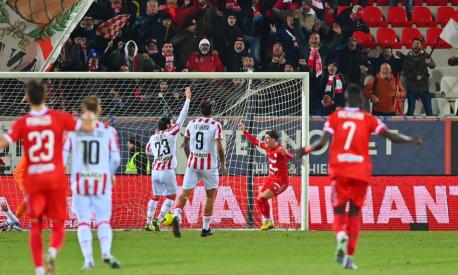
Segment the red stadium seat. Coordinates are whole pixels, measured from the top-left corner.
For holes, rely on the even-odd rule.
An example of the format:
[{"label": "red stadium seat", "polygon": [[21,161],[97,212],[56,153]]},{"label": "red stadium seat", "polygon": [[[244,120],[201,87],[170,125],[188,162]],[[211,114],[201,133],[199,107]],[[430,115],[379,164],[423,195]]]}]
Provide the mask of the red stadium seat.
[{"label": "red stadium seat", "polygon": [[412,14],[412,20],[414,24],[418,27],[433,27],[437,25],[437,23],[433,18],[432,14],[429,8],[427,7],[419,6],[415,6],[417,7],[413,7]]},{"label": "red stadium seat", "polygon": [[338,6],[337,12],[337,16],[341,14],[340,13],[347,9],[348,8],[350,7],[348,6]]},{"label": "red stadium seat", "polygon": [[372,35],[369,33],[367,33],[359,31],[355,31],[353,34],[353,36],[357,39],[358,43],[359,44],[360,44],[362,48],[372,48],[375,46],[373,42]]},{"label": "red stadium seat", "polygon": [[393,48],[399,48],[401,47],[401,43],[399,43],[396,32],[392,29],[390,28],[386,28],[382,27],[384,28],[379,28],[376,33],[376,44],[383,47],[389,46]]},{"label": "red stadium seat", "polygon": [[413,3],[414,6],[422,6],[424,1],[422,0],[414,0]]},{"label": "red stadium seat", "polygon": [[401,43],[403,46],[410,47],[412,42],[413,38],[419,38],[423,40],[423,38],[421,32],[416,28],[411,27],[407,27],[403,29],[401,35]]},{"label": "red stadium seat", "polygon": [[362,18],[363,21],[367,26],[372,27],[382,27],[387,26],[387,24],[380,9],[377,7],[372,6],[368,6],[363,9]]},{"label": "red stadium seat", "polygon": [[446,6],[449,1],[450,0],[426,0],[428,6]]},{"label": "red stadium seat", "polygon": [[426,34],[426,45],[432,47],[436,42],[437,38],[439,38],[439,40],[438,44],[437,44],[436,48],[449,48],[453,47],[446,42],[441,39],[440,40],[439,36],[442,31],[442,28],[432,27],[434,28],[431,28],[427,29]]},{"label": "red stadium seat", "polygon": [[437,17],[436,17],[439,24],[444,27],[447,23],[451,17],[453,17],[455,13],[455,9],[452,7],[448,7],[442,6],[444,7],[439,7],[437,10]]},{"label": "red stadium seat", "polygon": [[389,4],[389,0],[377,0],[377,5],[380,6],[388,6]]},{"label": "red stadium seat", "polygon": [[458,4],[458,0],[451,0],[451,4],[454,6],[457,6]]},{"label": "red stadium seat", "polygon": [[387,13],[387,20],[389,24],[393,27],[404,27],[411,26],[411,22],[408,21],[407,16],[406,10],[402,7],[389,7]]}]

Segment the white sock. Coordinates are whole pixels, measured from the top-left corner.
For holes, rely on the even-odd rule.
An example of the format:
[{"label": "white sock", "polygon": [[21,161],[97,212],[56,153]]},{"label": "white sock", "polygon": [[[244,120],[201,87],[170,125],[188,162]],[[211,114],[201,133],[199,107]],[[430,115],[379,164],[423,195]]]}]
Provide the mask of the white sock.
[{"label": "white sock", "polygon": [[175,208],[174,212],[174,216],[176,216],[181,224],[182,218],[182,208]]},{"label": "white sock", "polygon": [[92,234],[90,228],[87,226],[81,226],[79,227],[78,228],[77,235],[81,250],[85,260],[85,263],[92,262],[93,264],[93,260],[92,241]]},{"label": "white sock", "polygon": [[210,225],[211,217],[212,216],[204,216],[203,219],[203,229],[208,230]]},{"label": "white sock", "polygon": [[36,267],[35,272],[36,270],[36,275],[44,275],[45,273],[44,267],[39,266],[41,267]]},{"label": "white sock", "polygon": [[112,230],[109,224],[107,223],[103,223],[98,226],[98,227],[97,231],[101,249],[103,259],[107,259],[111,258],[111,254],[112,236]]},{"label": "white sock", "polygon": [[345,238],[347,237],[347,235],[344,231],[340,231],[336,234],[336,238],[339,243]]},{"label": "white sock", "polygon": [[19,221],[15,215],[9,210],[5,212],[5,213],[12,222],[15,223]]},{"label": "white sock", "polygon": [[158,219],[161,223],[163,221],[166,214],[168,213],[174,202],[174,201],[170,199],[166,199],[162,205],[160,211],[160,213],[158,217]]},{"label": "white sock", "polygon": [[49,247],[48,250],[48,252],[53,259],[55,259],[57,256],[57,249],[53,247]]},{"label": "white sock", "polygon": [[151,224],[152,222],[154,213],[155,213],[158,201],[154,200],[150,200],[148,203],[147,214],[147,224]]}]

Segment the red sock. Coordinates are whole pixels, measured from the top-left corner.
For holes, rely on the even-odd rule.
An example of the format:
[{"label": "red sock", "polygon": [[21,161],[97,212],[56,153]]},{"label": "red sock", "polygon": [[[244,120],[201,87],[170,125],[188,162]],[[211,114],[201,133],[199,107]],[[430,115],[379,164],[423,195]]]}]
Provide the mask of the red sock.
[{"label": "red sock", "polygon": [[31,222],[31,227],[29,239],[29,243],[35,267],[42,267],[43,265],[43,253],[42,230],[42,226],[41,222],[38,222],[34,221],[36,222]]},{"label": "red sock", "polygon": [[261,197],[262,211],[262,215],[263,215],[265,219],[270,219],[270,206],[268,202],[268,199],[262,198]]},{"label": "red sock", "polygon": [[54,220],[53,222],[53,226],[51,235],[50,240],[50,247],[52,247],[58,250],[62,247],[64,240],[65,235],[64,230],[64,221],[60,220]]},{"label": "red sock", "polygon": [[343,214],[334,214],[334,216],[333,229],[336,235],[341,231],[342,231],[346,232],[346,228],[347,226],[345,222],[345,215]]},{"label": "red sock", "polygon": [[360,228],[360,215],[356,216],[350,216],[349,221],[349,225],[348,230],[349,240],[347,248],[347,251],[348,255],[353,256],[354,253],[356,249],[359,234]]}]

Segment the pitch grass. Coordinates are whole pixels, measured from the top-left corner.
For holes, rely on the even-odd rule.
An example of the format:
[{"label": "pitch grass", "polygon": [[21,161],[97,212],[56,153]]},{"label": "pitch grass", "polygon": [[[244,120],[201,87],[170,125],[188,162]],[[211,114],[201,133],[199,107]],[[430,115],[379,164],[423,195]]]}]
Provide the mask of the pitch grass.
[{"label": "pitch grass", "polygon": [[[213,237],[201,238],[198,231],[185,231],[181,239],[175,239],[170,232],[153,233],[149,232],[114,232],[113,254],[123,263],[123,269],[113,271],[100,262],[99,251],[96,237],[94,236],[96,268],[91,272],[81,272],[82,260],[75,232],[67,232],[65,245],[58,258],[57,267],[58,274],[164,274],[324,274],[387,274],[392,275],[403,274],[458,274],[458,232],[362,232],[358,250],[355,259],[360,269],[355,271],[344,270],[334,262],[335,241],[331,232],[286,232],[274,231],[270,232],[248,231],[218,231]],[[34,274],[27,242],[28,233],[11,232],[9,233],[0,233],[0,274]]]}]

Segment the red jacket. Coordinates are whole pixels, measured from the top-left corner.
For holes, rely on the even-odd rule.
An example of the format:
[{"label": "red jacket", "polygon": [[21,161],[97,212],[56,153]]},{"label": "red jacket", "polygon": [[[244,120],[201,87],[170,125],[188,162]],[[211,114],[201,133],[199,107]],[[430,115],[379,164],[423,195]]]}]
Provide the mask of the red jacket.
[{"label": "red jacket", "polygon": [[208,72],[222,72],[224,71],[224,67],[220,58],[218,54],[216,53],[210,53],[206,56],[204,56],[197,52],[195,52],[189,56],[186,66],[187,67],[189,71]]}]

